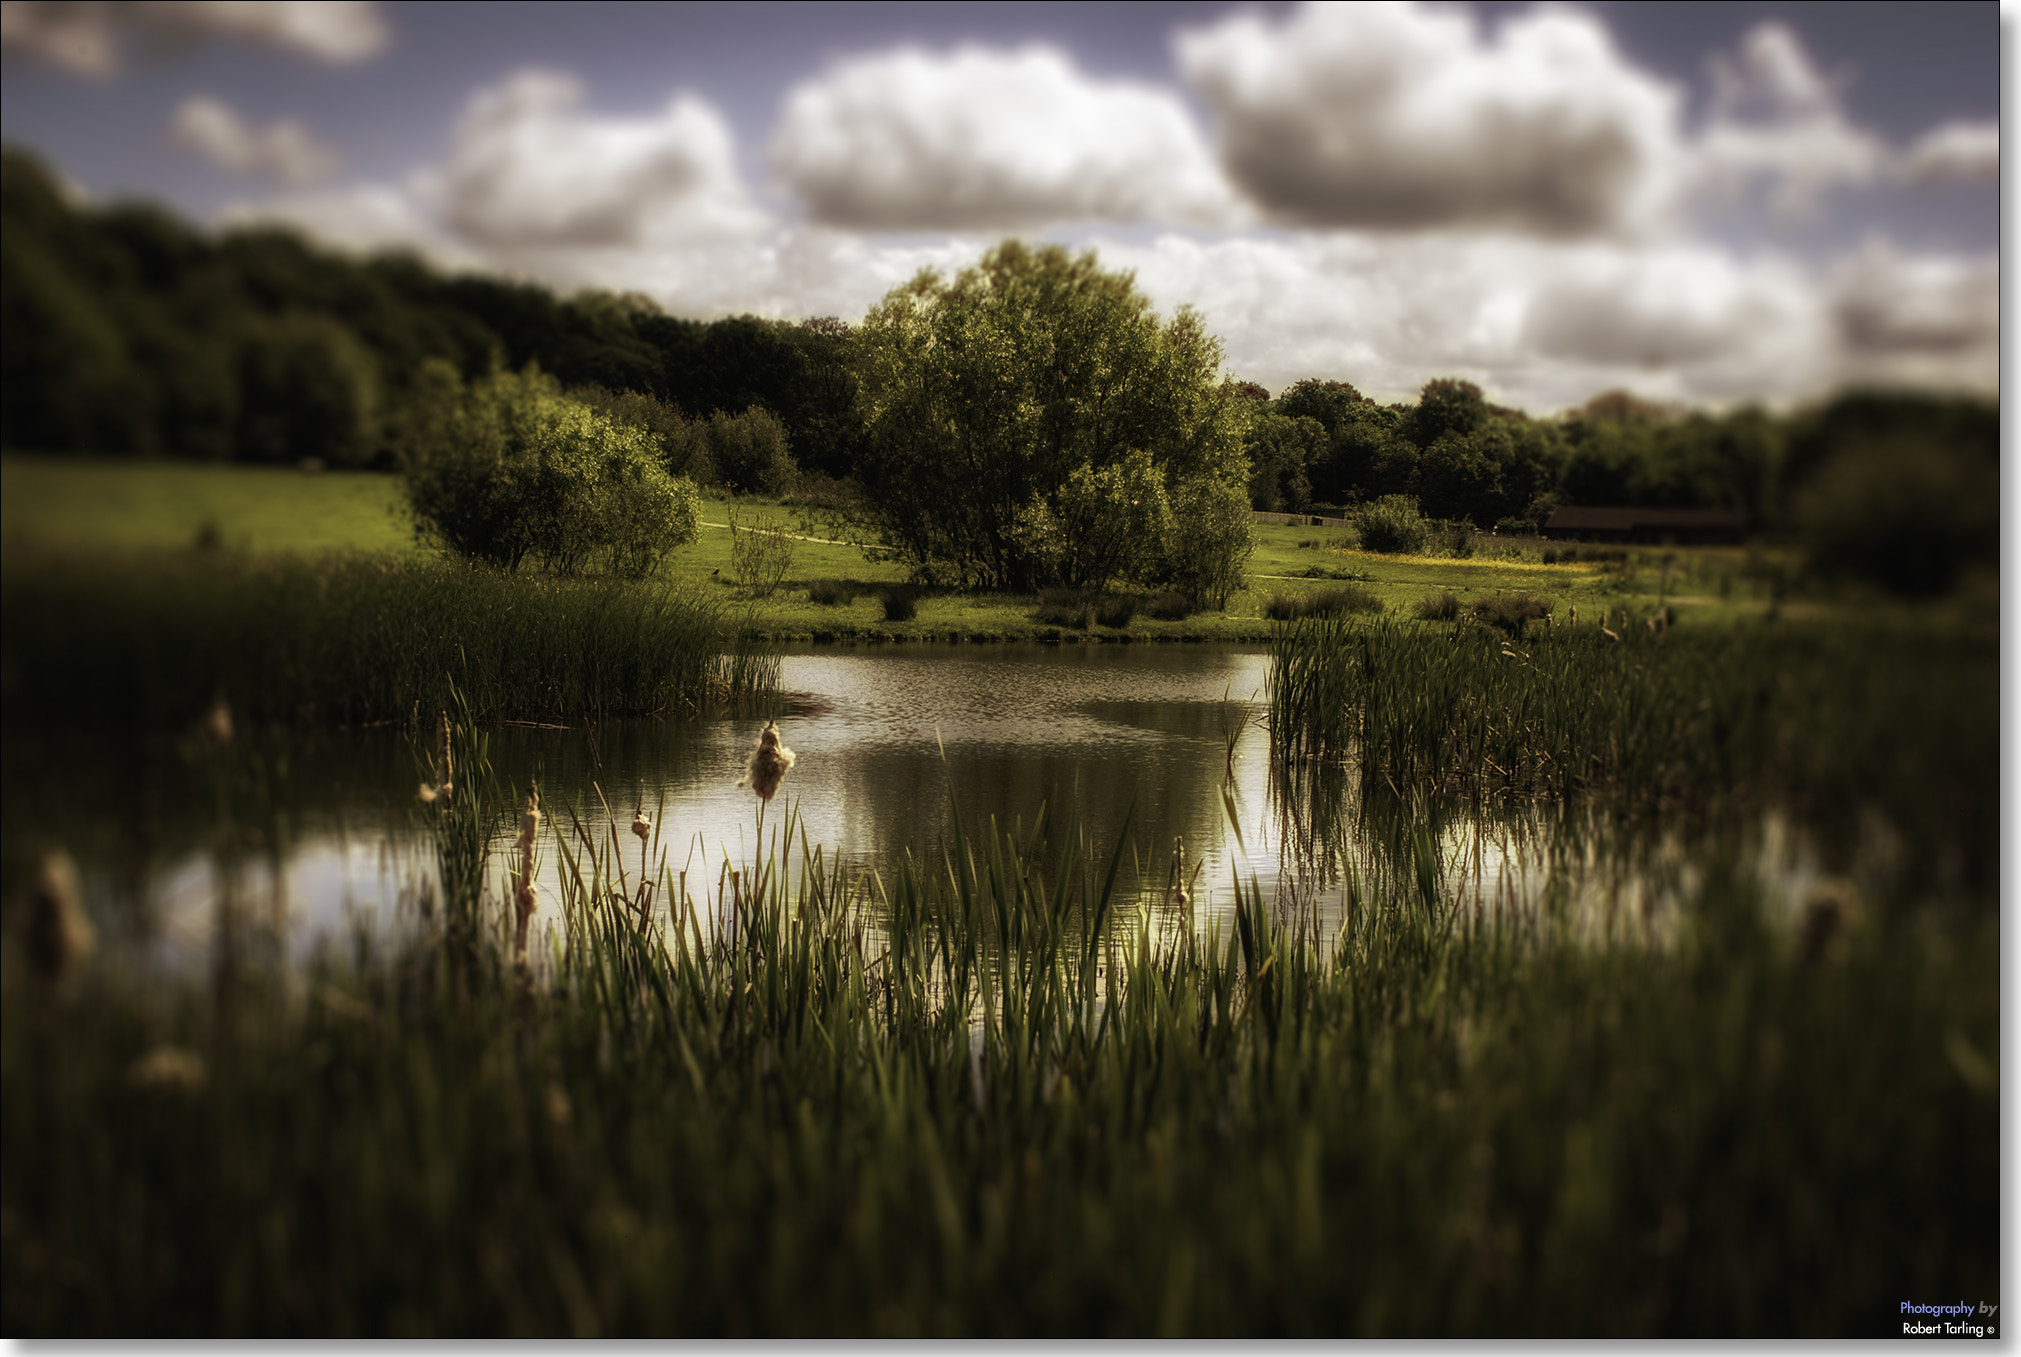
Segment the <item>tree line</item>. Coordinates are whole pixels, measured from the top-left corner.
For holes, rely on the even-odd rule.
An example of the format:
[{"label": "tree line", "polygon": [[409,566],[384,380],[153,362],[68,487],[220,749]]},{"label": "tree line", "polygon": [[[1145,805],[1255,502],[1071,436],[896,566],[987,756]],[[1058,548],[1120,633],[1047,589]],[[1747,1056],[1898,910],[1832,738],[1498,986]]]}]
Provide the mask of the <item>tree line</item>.
[{"label": "tree line", "polygon": [[1007,242],[952,280],[928,275],[894,291],[863,320],[680,319],[638,294],[575,293],[473,274],[448,275],[408,253],[348,257],[271,226],[206,233],[149,204],[76,207],[32,154],[0,152],[0,308],[5,337],[0,442],[5,448],[396,469],[423,460],[423,431],[445,428],[445,408],[501,373],[537,372],[558,393],[648,437],[663,471],[738,493],[779,494],[811,482],[858,495],[864,521],[927,576],[997,588],[1169,574],[1173,535],[1244,508],[1332,513],[1408,498],[1428,517],[1511,531],[1534,529],[1557,504],[1728,508],[1743,511],[1757,528],[1805,533],[1820,565],[1929,589],[1949,582],[1959,562],[1997,557],[1998,413],[1992,401],[1914,393],[1852,392],[1792,414],[1677,410],[1613,391],[1553,419],[1495,405],[1467,380],[1434,378],[1412,403],[1378,403],[1344,381],[1310,377],[1278,393],[1220,375],[1221,348],[1189,312],[1158,322],[1128,276],[1103,273],[1092,259]]}]

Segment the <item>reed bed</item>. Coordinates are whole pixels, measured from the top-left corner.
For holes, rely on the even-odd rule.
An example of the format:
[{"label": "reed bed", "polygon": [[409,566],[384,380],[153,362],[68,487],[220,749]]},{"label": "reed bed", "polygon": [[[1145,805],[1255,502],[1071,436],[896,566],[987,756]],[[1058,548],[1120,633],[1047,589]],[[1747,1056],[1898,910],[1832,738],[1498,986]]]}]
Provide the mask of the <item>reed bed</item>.
[{"label": "reed bed", "polygon": [[[1756,888],[1710,858],[1674,946],[1568,944],[1549,929],[1482,928],[1431,887],[1359,890],[1340,930],[1323,936],[1248,889],[1223,925],[1166,928],[1155,888],[1069,826],[961,826],[938,851],[848,872],[807,841],[782,801],[747,859],[682,864],[662,847],[681,836],[643,808],[553,807],[511,851],[457,847],[470,825],[504,826],[524,790],[499,788],[467,723],[452,721],[449,801],[428,803],[445,848],[439,925],[391,945],[360,935],[301,974],[241,965],[205,981],[138,984],[109,957],[64,977],[36,970],[9,933],[0,1035],[0,1316],[11,1335],[952,1336],[1850,1335],[1895,1333],[1901,1299],[1993,1295],[1998,1282],[1997,920],[1931,917],[1879,900],[1824,949],[1768,925]],[[530,964],[510,962],[526,854],[559,855],[563,898],[540,901]]]},{"label": "reed bed", "polygon": [[1666,630],[1627,625],[1612,636],[1598,625],[1550,627],[1516,640],[1485,628],[1436,631],[1404,624],[1309,618],[1282,627],[1273,643],[1269,717],[1275,757],[1287,767],[1310,763],[1358,768],[1361,779],[1412,802],[1448,795],[1584,800],[1620,814],[1653,815],[1684,824],[1729,811],[1785,810],[1841,840],[1872,833],[1876,818],[1949,877],[1984,884],[1998,866],[1998,659],[1995,639],[1844,623]]},{"label": "reed bed", "polygon": [[156,729],[179,729],[222,697],[242,719],[331,724],[426,720],[449,703],[452,683],[479,721],[510,717],[566,721],[693,709],[716,699],[743,700],[764,688],[766,672],[719,604],[695,592],[663,583],[512,575],[409,556],[252,557],[224,551],[111,556],[10,552],[4,578],[5,690],[9,719],[83,719]]}]

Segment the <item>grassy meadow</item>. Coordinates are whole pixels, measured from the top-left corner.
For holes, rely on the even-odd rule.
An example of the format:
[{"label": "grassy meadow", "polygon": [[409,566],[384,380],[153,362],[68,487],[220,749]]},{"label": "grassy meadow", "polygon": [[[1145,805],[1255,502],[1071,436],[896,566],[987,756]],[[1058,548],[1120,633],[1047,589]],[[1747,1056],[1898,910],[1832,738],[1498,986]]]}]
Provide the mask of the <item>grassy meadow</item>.
[{"label": "grassy meadow", "polygon": [[[287,963],[279,899],[226,890],[202,973],[164,971],[100,917],[91,947],[77,898],[47,817],[9,830],[0,1010],[0,1324],[15,1337],[1874,1337],[1899,1335],[1900,1304],[2000,1298],[1999,634],[1989,581],[1929,606],[1793,592],[1794,562],[1776,549],[1658,549],[1545,565],[1546,544],[1479,538],[1471,559],[1369,556],[1313,528],[1259,527],[1249,583],[1223,614],[1090,627],[1042,619],[1043,600],[920,594],[910,622],[883,616],[899,570],[848,545],[798,539],[770,596],[739,582],[728,520],[822,537],[791,505],[705,502],[702,536],[644,583],[496,575],[435,560],[412,544],[385,476],[0,460],[9,779],[32,744],[59,768],[68,730],[111,723],[208,779],[220,867],[283,851],[268,810],[290,727],[383,723],[408,729],[419,768],[454,767],[453,789],[411,811],[436,866],[404,886],[408,930],[331,940],[307,967]],[[1390,845],[1385,857],[1339,855],[1340,925],[1238,877],[1239,909],[1200,927],[1160,845],[1094,841],[1035,806],[860,870],[798,833],[792,784],[754,816],[748,855],[683,872],[662,814],[529,801],[517,771],[493,767],[486,731],[507,717],[567,723],[773,700],[770,638],[1269,639],[1273,792],[1317,859],[1353,835]],[[1542,879],[1491,913],[1460,905],[1467,865],[1431,829],[1450,816],[1531,812],[1550,847]],[[1677,904],[1597,931],[1566,903],[1595,872],[1632,858],[1667,873]],[[1814,837],[1822,875],[1799,892],[1752,869],[1768,820]],[[1272,606],[1353,588],[1376,605],[1271,622]],[[527,895],[536,862],[559,865],[559,898]],[[428,712],[454,712],[444,757]]]},{"label": "grassy meadow", "polygon": [[[760,635],[779,640],[1043,639],[1267,641],[1273,599],[1307,597],[1349,583],[1368,590],[1391,616],[1409,616],[1422,600],[1450,591],[1464,606],[1512,593],[1550,599],[1560,624],[1571,607],[1590,620],[1606,609],[1629,608],[1640,622],[1661,605],[1695,621],[1723,624],[1779,610],[1793,562],[1778,548],[1651,548],[1631,550],[1621,559],[1545,565],[1543,555],[1558,544],[1480,536],[1473,557],[1383,556],[1354,550],[1341,530],[1259,524],[1245,585],[1222,611],[1161,620],[1143,602],[1120,627],[1046,620],[1033,597],[920,591],[910,620],[887,618],[883,595],[903,583],[904,569],[831,537],[832,528],[792,504],[705,498],[700,537],[674,553],[660,574],[711,592]],[[397,479],[372,473],[8,457],[0,460],[0,537],[11,560],[209,545],[262,555],[327,553],[420,554],[402,513]],[[741,527],[780,532],[792,538],[790,559],[775,587],[764,589],[741,582],[732,551],[731,519]],[[823,583],[839,584],[848,601],[823,603],[809,596]],[[1798,613],[1815,606],[1800,601],[1786,606]]]}]

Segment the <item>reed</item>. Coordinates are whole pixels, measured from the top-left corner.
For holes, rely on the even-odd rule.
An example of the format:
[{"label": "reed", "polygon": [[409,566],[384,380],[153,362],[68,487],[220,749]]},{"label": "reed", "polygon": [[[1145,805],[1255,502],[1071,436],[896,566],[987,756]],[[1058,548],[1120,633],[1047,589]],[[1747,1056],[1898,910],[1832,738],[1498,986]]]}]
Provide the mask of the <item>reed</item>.
[{"label": "reed", "polygon": [[90,968],[60,1036],[21,1018],[30,987],[0,990],[0,1205],[7,1211],[0,1308],[13,1334],[997,1336],[1851,1335],[1889,1332],[1898,1295],[1992,1294],[2000,1261],[1997,1199],[1955,1188],[1999,1173],[1997,920],[1931,922],[1889,905],[1819,962],[1766,922],[1757,889],[1709,858],[1675,946],[1590,945],[1474,924],[1434,893],[1369,888],[1337,935],[1319,936],[1247,886],[1231,916],[1196,930],[1160,931],[1117,846],[1098,852],[1068,825],[960,826],[940,852],[851,869],[807,842],[789,806],[744,861],[678,862],[642,810],[626,827],[603,805],[548,814],[534,832],[564,869],[522,985],[509,972],[517,863],[493,868],[467,984],[434,934],[355,946],[265,990],[256,1021],[216,1023],[204,986],[147,991]]},{"label": "reed", "polygon": [[1982,881],[1996,863],[1998,663],[1995,642],[1948,633],[1845,624],[1738,627],[1716,630],[1630,626],[1612,641],[1600,627],[1554,627],[1520,640],[1482,628],[1448,633],[1397,623],[1309,617],[1283,626],[1273,642],[1269,708],[1274,757],[1286,764],[1352,765],[1362,780],[1406,796],[1583,800],[1617,814],[1657,816],[1679,823],[1779,806],[1843,841],[1860,838],[1877,816],[1936,868]]},{"label": "reed", "polygon": [[568,580],[509,574],[413,557],[251,557],[231,552],[126,553],[112,556],[11,552],[0,591],[4,593],[8,709],[51,719],[111,720],[157,730],[180,728],[222,696],[246,719],[332,725],[405,720],[449,706],[452,683],[480,723],[510,716],[565,721],[694,709],[725,693],[737,698],[763,690],[767,672],[719,604],[696,592],[652,581]]}]

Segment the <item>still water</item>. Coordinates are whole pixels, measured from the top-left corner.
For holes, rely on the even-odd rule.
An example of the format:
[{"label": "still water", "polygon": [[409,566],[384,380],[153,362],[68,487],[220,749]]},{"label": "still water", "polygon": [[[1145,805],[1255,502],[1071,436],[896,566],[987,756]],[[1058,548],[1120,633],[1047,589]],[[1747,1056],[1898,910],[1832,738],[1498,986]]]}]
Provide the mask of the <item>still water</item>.
[{"label": "still water", "polygon": [[[1103,867],[1121,842],[1124,890],[1162,891],[1179,838],[1199,871],[1192,906],[1198,924],[1227,916],[1237,877],[1303,909],[1322,927],[1338,923],[1348,879],[1366,884],[1384,855],[1335,823],[1315,830],[1309,805],[1289,820],[1272,784],[1264,710],[1268,662],[1261,649],[1184,645],[895,646],[804,649],[783,655],[781,734],[798,759],[763,823],[768,843],[790,812],[796,837],[851,865],[876,868],[903,851],[938,857],[959,814],[970,838],[1051,812],[1054,851],[1070,836]],[[199,960],[209,946],[222,885],[275,910],[297,955],[361,922],[382,934],[401,925],[434,866],[416,790],[423,767],[408,736],[388,729],[324,736],[266,760],[260,777],[209,777],[186,765],[145,859],[79,852],[95,906],[135,910],[163,959]],[[701,896],[723,866],[751,863],[759,845],[758,801],[737,783],[761,721],[693,718],[566,729],[508,726],[490,734],[490,758],[500,783],[518,788],[537,776],[551,827],[567,831],[573,819],[627,827],[641,806],[658,822],[665,862]],[[1475,910],[1524,910],[1555,880],[1599,925],[1659,917],[1658,906],[1693,884],[1678,847],[1658,840],[1604,854],[1539,820],[1427,813],[1388,854],[1403,880],[1427,854],[1441,896]],[[1789,891],[1809,869],[1772,835],[1756,852]],[[540,925],[556,924],[556,852],[544,848]],[[227,841],[216,829],[225,820],[266,830]],[[620,833],[635,869],[637,841]]]}]

